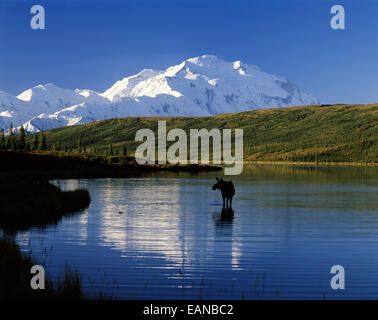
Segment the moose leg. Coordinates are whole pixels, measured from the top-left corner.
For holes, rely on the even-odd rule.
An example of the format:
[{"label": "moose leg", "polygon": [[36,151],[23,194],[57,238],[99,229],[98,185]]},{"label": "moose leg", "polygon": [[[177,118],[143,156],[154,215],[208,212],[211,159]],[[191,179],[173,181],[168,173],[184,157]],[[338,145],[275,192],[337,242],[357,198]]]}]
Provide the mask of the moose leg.
[{"label": "moose leg", "polygon": [[229,199],[230,198],[226,197],[226,207],[228,210],[229,206]]},{"label": "moose leg", "polygon": [[229,200],[230,205],[230,209],[232,209],[232,197],[230,197]]},{"label": "moose leg", "polygon": [[225,208],[225,198],[226,197],[222,196],[223,200],[223,208]]}]

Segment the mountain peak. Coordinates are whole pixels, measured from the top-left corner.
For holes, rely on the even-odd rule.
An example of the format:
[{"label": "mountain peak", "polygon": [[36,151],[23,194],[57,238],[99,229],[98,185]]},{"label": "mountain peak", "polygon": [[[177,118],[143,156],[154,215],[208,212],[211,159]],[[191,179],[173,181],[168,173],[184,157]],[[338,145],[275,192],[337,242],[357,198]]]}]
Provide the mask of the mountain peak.
[{"label": "mountain peak", "polygon": [[302,105],[318,104],[320,102],[314,97],[304,92],[283,77],[267,73],[256,66],[237,60],[230,62],[225,61],[214,55],[207,54],[190,58],[180,63],[159,71],[151,69],[143,69],[139,73],[124,78],[116,82],[102,94],[89,89],[82,90],[78,89],[74,90],[60,88],[51,83],[41,84],[25,91],[17,97],[8,97],[4,94],[0,95],[0,105],[2,112],[0,116],[0,128],[8,125],[11,120],[16,127],[22,124],[30,131],[36,131],[112,118],[134,116],[208,116],[223,113],[231,113],[254,109]]},{"label": "mountain peak", "polygon": [[209,54],[205,54],[205,55],[200,56],[187,59],[186,62],[187,62],[201,66],[215,64],[219,62],[223,62],[223,60],[219,59],[217,56]]},{"label": "mountain peak", "polygon": [[101,95],[113,102],[131,103],[130,99],[139,102],[148,98],[155,98],[150,107],[150,113],[158,112],[161,116],[160,109],[153,106],[159,100],[180,99],[186,102],[181,106],[187,110],[178,112],[178,115],[196,114],[193,110],[199,109],[201,115],[215,114],[223,112],[236,112],[244,110],[267,107],[290,106],[317,103],[317,99],[301,91],[285,79],[281,77],[267,73],[255,65],[250,65],[238,60],[231,62],[226,62],[214,55],[207,54],[190,58],[179,64],[171,66],[164,70],[160,71],[145,69],[137,74],[118,81]]},{"label": "mountain peak", "polygon": [[41,89],[54,88],[58,88],[55,84],[51,83],[48,83],[44,84],[40,84],[34,87],[37,88]]},{"label": "mountain peak", "polygon": [[25,101],[29,101],[34,97],[41,94],[45,95],[47,91],[52,90],[56,90],[54,91],[61,90],[67,90],[58,87],[52,83],[48,83],[44,84],[39,84],[31,88],[24,91],[16,97],[19,99]]}]

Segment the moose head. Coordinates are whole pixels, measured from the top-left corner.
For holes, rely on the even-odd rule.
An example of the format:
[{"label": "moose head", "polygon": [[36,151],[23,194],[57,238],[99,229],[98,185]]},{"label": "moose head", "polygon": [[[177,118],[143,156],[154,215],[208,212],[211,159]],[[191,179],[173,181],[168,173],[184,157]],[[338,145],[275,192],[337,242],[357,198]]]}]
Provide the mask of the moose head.
[{"label": "moose head", "polygon": [[220,179],[217,177],[216,176],[217,183],[212,186],[212,190],[221,189],[221,187],[224,182],[224,181],[221,177]]},{"label": "moose head", "polygon": [[232,200],[233,197],[235,193],[235,189],[233,184],[232,181],[225,181],[221,178],[216,178],[217,182],[217,183],[212,186],[212,190],[220,189],[222,194],[223,202],[223,208],[228,207],[226,208],[231,208]]}]

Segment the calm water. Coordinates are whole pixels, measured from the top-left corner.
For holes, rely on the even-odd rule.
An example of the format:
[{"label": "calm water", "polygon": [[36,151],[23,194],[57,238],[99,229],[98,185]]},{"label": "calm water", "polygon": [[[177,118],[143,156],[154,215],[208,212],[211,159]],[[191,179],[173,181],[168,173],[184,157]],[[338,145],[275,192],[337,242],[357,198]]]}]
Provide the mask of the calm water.
[{"label": "calm water", "polygon": [[[94,294],[100,289],[107,295],[129,299],[287,299],[300,298],[305,299],[378,298],[378,168],[334,168],[250,166],[245,168],[242,176],[232,177],[237,191],[234,200],[234,217],[221,217],[221,192],[211,190],[216,173],[186,174],[161,173],[123,179],[65,180],[53,181],[63,189],[85,188],[89,190],[92,200],[90,207],[81,213],[65,218],[55,226],[19,233],[16,238],[21,247],[47,266],[47,272],[52,278],[61,277],[66,265],[76,268],[82,276],[86,294]],[[343,265],[346,273],[346,289],[335,291],[330,288],[330,268],[334,265]]]}]

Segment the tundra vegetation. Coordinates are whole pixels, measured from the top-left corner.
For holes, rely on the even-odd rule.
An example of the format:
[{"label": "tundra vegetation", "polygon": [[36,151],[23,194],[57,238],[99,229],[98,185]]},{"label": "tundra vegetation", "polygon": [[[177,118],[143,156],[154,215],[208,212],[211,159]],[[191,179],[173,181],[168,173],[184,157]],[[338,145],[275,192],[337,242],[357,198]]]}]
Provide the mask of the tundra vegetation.
[{"label": "tundra vegetation", "polygon": [[[129,158],[134,156],[136,148],[141,144],[135,138],[136,132],[140,129],[147,128],[153,130],[157,137],[158,120],[166,121],[167,131],[176,128],[183,129],[189,137],[189,129],[243,129],[243,148],[244,162],[268,162],[345,163],[376,164],[378,152],[378,104],[371,105],[328,105],[264,109],[231,114],[223,114],[211,117],[199,117],[149,118],[135,117],[114,119],[99,121],[83,125],[64,127],[26,136],[26,146],[30,145],[31,149],[59,151],[63,154],[68,153],[86,155],[93,158],[101,157],[112,163],[122,162]],[[212,144],[210,140],[210,156],[212,156]],[[166,142],[168,147],[175,142]]]}]

